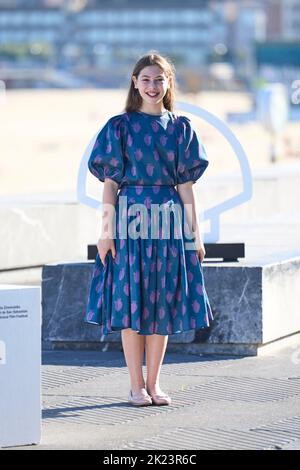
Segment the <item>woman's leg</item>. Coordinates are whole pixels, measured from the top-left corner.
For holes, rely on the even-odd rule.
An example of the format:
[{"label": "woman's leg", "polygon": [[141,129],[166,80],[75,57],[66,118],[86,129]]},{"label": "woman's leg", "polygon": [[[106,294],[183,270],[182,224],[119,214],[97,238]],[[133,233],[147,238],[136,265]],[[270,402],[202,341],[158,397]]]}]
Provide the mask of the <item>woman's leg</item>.
[{"label": "woman's leg", "polygon": [[131,383],[131,389],[133,393],[137,393],[143,388],[145,388],[145,382],[143,376],[142,369],[144,356],[145,342],[145,337],[139,334],[130,328],[125,329],[121,330],[122,344],[126,362],[129,371]]},{"label": "woman's leg", "polygon": [[158,394],[162,393],[159,384],[159,376],[167,345],[168,335],[163,335],[153,334],[146,336],[146,355],[147,377],[146,384],[148,389],[150,393]]}]

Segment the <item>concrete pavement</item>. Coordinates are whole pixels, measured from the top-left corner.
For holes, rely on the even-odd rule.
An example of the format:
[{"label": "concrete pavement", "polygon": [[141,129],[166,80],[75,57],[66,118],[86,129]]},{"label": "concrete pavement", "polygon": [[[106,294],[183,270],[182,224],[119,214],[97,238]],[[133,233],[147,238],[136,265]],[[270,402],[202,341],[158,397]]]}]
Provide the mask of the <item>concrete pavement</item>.
[{"label": "concrete pavement", "polygon": [[300,449],[300,343],[299,348],[295,347],[261,357],[199,356],[188,354],[166,353],[161,375],[161,388],[172,396],[173,402],[170,406],[155,406],[136,408],[128,404],[129,378],[122,351],[44,351],[42,371],[43,393],[43,415],[42,440],[39,445],[18,447],[16,449],[170,449]]}]

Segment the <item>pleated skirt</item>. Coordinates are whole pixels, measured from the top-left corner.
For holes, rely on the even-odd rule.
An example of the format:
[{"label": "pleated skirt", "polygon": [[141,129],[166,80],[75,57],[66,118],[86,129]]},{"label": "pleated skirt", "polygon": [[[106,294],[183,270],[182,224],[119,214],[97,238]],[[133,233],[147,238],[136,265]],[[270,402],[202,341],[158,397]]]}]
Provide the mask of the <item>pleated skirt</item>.
[{"label": "pleated skirt", "polygon": [[203,269],[193,242],[188,234],[183,203],[175,187],[167,185],[140,186],[136,185],[124,185],[117,195],[115,210],[115,240],[116,256],[114,260],[111,251],[107,253],[104,266],[97,253],[92,273],[86,309],[84,315],[84,322],[99,325],[102,336],[126,328],[130,328],[142,335],[149,335],[153,334],[168,335],[180,333],[194,329],[200,329],[209,327],[213,318],[212,310],[205,287]]}]

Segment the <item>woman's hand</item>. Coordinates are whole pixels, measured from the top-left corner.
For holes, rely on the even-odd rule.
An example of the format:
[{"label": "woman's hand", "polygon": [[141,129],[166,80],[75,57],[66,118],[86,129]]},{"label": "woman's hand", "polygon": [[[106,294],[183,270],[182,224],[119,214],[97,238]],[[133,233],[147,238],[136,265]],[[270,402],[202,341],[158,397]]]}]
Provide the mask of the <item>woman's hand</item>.
[{"label": "woman's hand", "polygon": [[190,233],[192,233],[194,237],[193,239],[199,260],[202,262],[206,254],[203,242],[202,242],[196,213],[199,213],[196,209],[196,203],[193,191],[193,182],[189,181],[188,182],[177,185],[177,189],[181,199],[186,209],[185,214]]},{"label": "woman's hand", "polygon": [[105,260],[107,253],[111,250],[113,258],[114,259],[115,259],[116,253],[114,239],[108,238],[102,239],[104,238],[100,238],[97,243],[97,247],[99,255],[99,256],[103,265],[105,265]]},{"label": "woman's hand", "polygon": [[201,246],[200,247],[197,251],[197,254],[199,258],[200,262],[202,262],[204,258],[206,253],[203,242],[201,242]]},{"label": "woman's hand", "polygon": [[200,261],[201,262],[202,262],[204,258],[206,253],[205,249],[204,244],[199,236],[200,235],[196,235],[194,244],[195,243],[197,255]]},{"label": "woman's hand", "polygon": [[97,247],[100,259],[103,265],[105,264],[105,260],[107,253],[111,250],[113,258],[114,260],[116,255],[115,244],[113,236],[114,231],[113,230],[114,226],[115,206],[117,198],[118,185],[119,184],[112,179],[106,177],[104,182],[103,197],[103,204],[102,227],[100,235],[100,238],[97,243]]}]

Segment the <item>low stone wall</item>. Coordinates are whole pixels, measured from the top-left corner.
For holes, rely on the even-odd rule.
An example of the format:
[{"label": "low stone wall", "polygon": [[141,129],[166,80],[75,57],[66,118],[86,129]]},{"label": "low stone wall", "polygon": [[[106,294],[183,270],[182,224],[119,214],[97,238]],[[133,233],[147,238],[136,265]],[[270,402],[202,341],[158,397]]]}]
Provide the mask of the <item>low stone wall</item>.
[{"label": "low stone wall", "polygon": [[[300,332],[300,317],[299,313],[300,297],[300,257],[285,260],[263,263],[256,265],[244,262],[225,263],[203,263],[206,289],[210,300],[215,318],[210,328],[204,330],[192,331],[181,334],[169,335],[168,350],[208,354],[256,355],[261,352],[270,350],[275,346],[282,346],[297,339]],[[77,263],[51,264],[43,266],[42,277],[42,309],[43,313],[42,334],[44,347],[53,348],[70,348],[101,349],[109,347],[121,348],[120,331],[101,337],[99,326],[84,323],[83,320],[94,262],[79,262]]]}]

